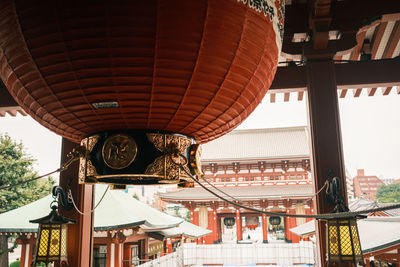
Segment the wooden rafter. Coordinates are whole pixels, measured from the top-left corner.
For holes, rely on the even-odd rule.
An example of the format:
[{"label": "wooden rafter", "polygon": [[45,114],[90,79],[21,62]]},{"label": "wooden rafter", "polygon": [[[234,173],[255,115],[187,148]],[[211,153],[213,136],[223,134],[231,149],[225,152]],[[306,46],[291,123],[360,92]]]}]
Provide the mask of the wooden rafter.
[{"label": "wooden rafter", "polygon": [[378,88],[368,88],[368,96],[374,96],[377,89]]},{"label": "wooden rafter", "polygon": [[391,58],[394,56],[394,52],[400,40],[400,21],[397,21],[394,26],[390,36],[383,54],[382,58]]},{"label": "wooden rafter", "polygon": [[376,59],[378,49],[381,44],[382,39],[386,29],[388,22],[382,22],[382,23],[378,25],[376,30],[372,39],[372,50],[371,48],[372,59]]}]

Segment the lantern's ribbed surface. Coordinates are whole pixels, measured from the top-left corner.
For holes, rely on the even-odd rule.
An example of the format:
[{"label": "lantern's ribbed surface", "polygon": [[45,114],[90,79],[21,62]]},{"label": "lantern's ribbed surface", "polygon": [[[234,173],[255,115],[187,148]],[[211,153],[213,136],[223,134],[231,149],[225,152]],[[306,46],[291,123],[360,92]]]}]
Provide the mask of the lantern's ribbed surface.
[{"label": "lantern's ribbed surface", "polygon": [[[280,37],[275,18],[271,21],[270,16],[250,7],[250,3],[235,0],[159,1],[40,1],[6,0],[0,2],[0,30],[1,66],[0,75],[10,92],[24,110],[47,128],[75,142],[94,133],[117,129],[157,129],[191,136],[201,143],[214,139],[231,130],[245,119],[257,106],[267,91],[275,74],[279,50]],[[118,108],[95,109],[93,103],[118,102]],[[276,18],[279,1],[270,0]]]}]

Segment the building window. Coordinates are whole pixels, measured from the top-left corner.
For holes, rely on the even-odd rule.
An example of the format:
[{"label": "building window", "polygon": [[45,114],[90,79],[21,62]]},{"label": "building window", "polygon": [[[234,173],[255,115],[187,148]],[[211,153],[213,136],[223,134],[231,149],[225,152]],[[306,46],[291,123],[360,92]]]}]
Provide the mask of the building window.
[{"label": "building window", "polygon": [[95,247],[93,250],[93,267],[106,267],[107,255],[107,246],[98,246],[100,247]]}]

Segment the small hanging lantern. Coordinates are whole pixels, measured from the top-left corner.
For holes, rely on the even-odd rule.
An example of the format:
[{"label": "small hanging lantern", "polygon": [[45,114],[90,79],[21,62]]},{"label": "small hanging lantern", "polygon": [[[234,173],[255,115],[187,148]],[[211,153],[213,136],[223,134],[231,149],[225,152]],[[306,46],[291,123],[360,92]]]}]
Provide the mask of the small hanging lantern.
[{"label": "small hanging lantern", "polygon": [[226,217],[228,218],[224,218],[224,221],[223,219],[224,224],[228,229],[232,229],[235,224],[235,218],[231,217]]},{"label": "small hanging lantern", "polygon": [[327,232],[328,262],[336,262],[340,264],[344,262],[352,262],[356,264],[363,261],[363,257],[361,247],[357,225],[357,222],[355,218],[348,219],[333,219],[327,221]]},{"label": "small hanging lantern", "polygon": [[31,223],[39,223],[39,228],[36,247],[35,257],[34,259],[35,265],[40,262],[47,264],[51,262],[67,262],[67,224],[75,223],[76,221],[65,218],[58,213],[57,198],[54,194],[55,190],[53,188],[53,197],[54,199],[50,206],[52,210],[49,215],[35,220],[30,220]]},{"label": "small hanging lantern", "polygon": [[273,226],[277,226],[281,224],[281,217],[277,216],[273,216],[269,217],[269,223]]},{"label": "small hanging lantern", "polygon": [[246,227],[252,230],[256,229],[258,227],[259,221],[259,217],[257,216],[247,216],[245,217]]},{"label": "small hanging lantern", "polygon": [[[333,263],[333,262],[337,263],[341,266],[344,262],[350,262],[356,265],[363,262],[363,256],[359,236],[356,216],[351,218],[335,218],[327,220],[327,232],[326,230],[327,238],[327,252],[328,262]],[[334,212],[338,213],[343,212],[348,212],[349,210],[344,204],[343,200],[340,193],[340,185],[338,177],[334,177],[330,183],[327,191],[328,197],[336,206]],[[359,218],[363,218],[362,216],[358,216]]]}]

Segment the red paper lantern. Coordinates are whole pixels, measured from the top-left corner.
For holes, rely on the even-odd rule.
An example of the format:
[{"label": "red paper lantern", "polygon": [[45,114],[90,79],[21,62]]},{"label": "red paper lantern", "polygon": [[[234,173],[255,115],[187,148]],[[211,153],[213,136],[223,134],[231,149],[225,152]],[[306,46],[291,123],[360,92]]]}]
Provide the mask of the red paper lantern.
[{"label": "red paper lantern", "polygon": [[141,129],[158,130],[191,136],[199,143],[210,141],[230,131],[247,117],[261,101],[272,81],[276,70],[283,26],[283,0],[251,1],[224,0],[168,1],[53,1],[49,0],[37,1],[3,0],[0,4],[0,29],[1,65],[0,75],[11,94],[25,111],[47,128],[75,142],[95,133],[119,129]]},{"label": "red paper lantern", "polygon": [[257,216],[247,216],[245,217],[246,227],[252,230],[256,229],[258,227],[259,223],[259,217]]}]

